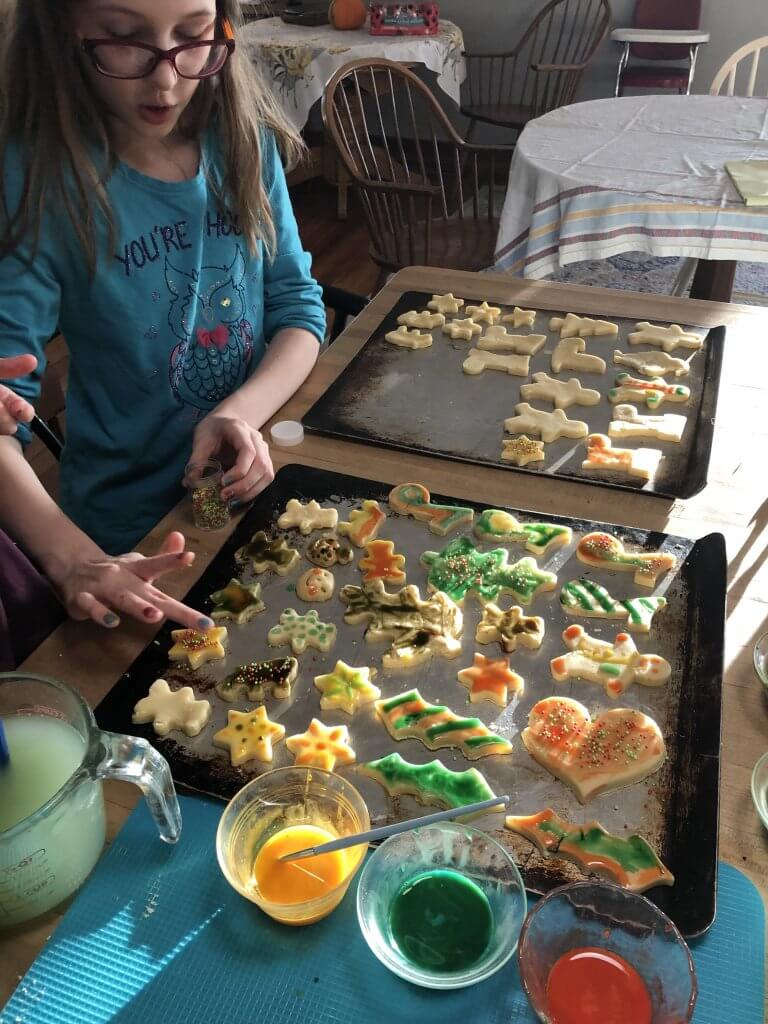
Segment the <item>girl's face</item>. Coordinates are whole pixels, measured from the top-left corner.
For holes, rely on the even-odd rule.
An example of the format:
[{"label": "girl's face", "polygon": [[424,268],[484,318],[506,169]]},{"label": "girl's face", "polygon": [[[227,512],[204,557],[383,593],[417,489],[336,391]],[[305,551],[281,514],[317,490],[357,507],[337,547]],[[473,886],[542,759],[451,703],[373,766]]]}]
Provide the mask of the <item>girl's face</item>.
[{"label": "girl's face", "polygon": [[[115,39],[123,41],[145,43],[167,50],[192,41],[212,39],[216,34],[216,0],[78,0],[73,9],[74,30],[78,39]],[[166,137],[173,131],[200,82],[179,77],[168,60],[161,61],[149,76],[137,79],[115,79],[100,73],[86,56],[84,60],[85,72],[93,88],[113,116],[134,134],[155,140]]]}]

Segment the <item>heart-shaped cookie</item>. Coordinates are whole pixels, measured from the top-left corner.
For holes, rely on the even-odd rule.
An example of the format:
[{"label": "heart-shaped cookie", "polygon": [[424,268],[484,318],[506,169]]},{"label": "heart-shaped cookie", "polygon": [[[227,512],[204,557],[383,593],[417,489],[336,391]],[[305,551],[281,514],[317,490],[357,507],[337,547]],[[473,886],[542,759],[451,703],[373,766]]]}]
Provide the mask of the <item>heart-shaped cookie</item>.
[{"label": "heart-shaped cookie", "polygon": [[666,756],[665,743],[656,721],[636,709],[616,708],[600,713],[595,719],[591,718],[587,708],[573,699],[554,696],[539,701],[530,711],[528,727],[522,733],[523,742],[533,758],[572,789],[582,804],[604,792],[633,784],[649,776],[659,768]]}]

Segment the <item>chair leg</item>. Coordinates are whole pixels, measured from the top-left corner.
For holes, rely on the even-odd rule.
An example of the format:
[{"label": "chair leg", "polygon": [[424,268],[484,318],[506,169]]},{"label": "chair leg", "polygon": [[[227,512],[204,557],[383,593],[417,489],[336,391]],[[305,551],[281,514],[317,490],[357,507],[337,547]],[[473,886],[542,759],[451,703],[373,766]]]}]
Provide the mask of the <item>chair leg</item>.
[{"label": "chair leg", "polygon": [[700,260],[691,287],[690,297],[730,303],[732,294],[736,267],[736,261],[719,260]]}]

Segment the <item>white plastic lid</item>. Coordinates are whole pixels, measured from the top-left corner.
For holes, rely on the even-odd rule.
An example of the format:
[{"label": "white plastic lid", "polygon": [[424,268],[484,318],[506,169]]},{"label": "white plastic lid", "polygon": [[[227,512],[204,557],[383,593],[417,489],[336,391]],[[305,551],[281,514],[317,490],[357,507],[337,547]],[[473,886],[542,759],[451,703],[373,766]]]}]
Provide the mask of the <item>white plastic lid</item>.
[{"label": "white plastic lid", "polygon": [[304,438],[304,431],[301,423],[297,421],[288,420],[275,423],[271,428],[270,433],[273,444],[283,447],[288,447],[300,444]]}]

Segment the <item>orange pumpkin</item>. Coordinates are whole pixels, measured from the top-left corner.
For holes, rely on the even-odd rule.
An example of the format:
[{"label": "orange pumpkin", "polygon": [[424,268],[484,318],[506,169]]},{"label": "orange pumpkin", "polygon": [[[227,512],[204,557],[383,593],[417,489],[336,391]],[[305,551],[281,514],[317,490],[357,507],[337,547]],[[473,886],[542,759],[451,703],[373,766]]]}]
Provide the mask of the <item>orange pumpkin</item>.
[{"label": "orange pumpkin", "polygon": [[352,30],[361,28],[365,23],[367,15],[367,7],[363,0],[331,0],[329,11],[329,19],[334,28],[338,30]]}]

